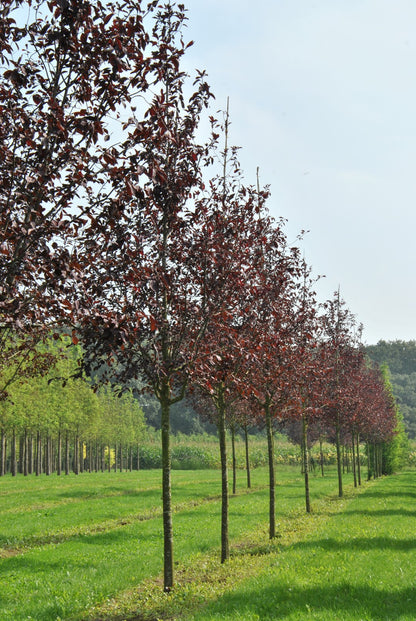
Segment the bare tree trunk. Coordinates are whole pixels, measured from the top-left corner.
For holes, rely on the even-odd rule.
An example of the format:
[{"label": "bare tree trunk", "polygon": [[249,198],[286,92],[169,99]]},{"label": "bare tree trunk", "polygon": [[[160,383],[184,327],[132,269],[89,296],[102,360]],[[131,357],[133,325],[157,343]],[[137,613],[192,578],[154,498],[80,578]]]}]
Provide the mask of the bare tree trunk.
[{"label": "bare tree trunk", "polygon": [[275,501],[275,479],[274,456],[274,436],[272,426],[272,421],[271,417],[270,406],[267,401],[265,405],[266,425],[267,432],[268,452],[269,478],[269,538],[271,539],[276,536]]},{"label": "bare tree trunk", "polygon": [[24,431],[23,444],[23,472],[24,476],[28,476],[29,466],[28,443],[28,432],[26,427]]},{"label": "bare tree trunk", "polygon": [[171,489],[171,458],[170,435],[170,388],[167,380],[162,383],[160,398],[161,416],[162,463],[162,484],[163,518],[164,550],[164,589],[166,593],[172,589],[174,581],[173,562],[173,529],[172,512]]},{"label": "bare tree trunk", "polygon": [[48,477],[51,473],[51,439],[49,433],[46,438],[46,452],[45,450],[46,456],[45,454],[46,460],[46,466],[45,471],[46,469],[46,474]]},{"label": "bare tree trunk", "polygon": [[80,448],[79,437],[78,435],[75,436],[74,445],[74,453],[73,466],[73,470],[76,475],[78,475],[80,471],[80,461],[79,452]]},{"label": "bare tree trunk", "polygon": [[302,416],[302,444],[303,458],[304,476],[305,494],[305,498],[306,512],[309,513],[311,512],[310,494],[309,481],[309,461],[308,442],[307,433],[308,429],[308,425],[305,416]]},{"label": "bare tree trunk", "polygon": [[138,442],[137,447],[137,471],[141,470],[140,469],[140,447]]},{"label": "bare tree trunk", "polygon": [[218,408],[218,429],[220,449],[221,469],[221,496],[222,500],[221,517],[221,564],[229,559],[229,508],[228,485],[227,453],[226,442],[225,407],[223,386],[221,387],[218,397],[217,410]]},{"label": "bare tree trunk", "polygon": [[28,439],[28,474],[33,474],[34,470],[34,447],[33,436],[31,433]]},{"label": "bare tree trunk", "polygon": [[244,426],[245,449],[245,451],[246,471],[247,475],[247,488],[251,489],[251,472],[250,468],[249,449],[248,434],[247,425]]},{"label": "bare tree trunk", "polygon": [[4,476],[6,472],[6,435],[4,429],[1,429],[0,446],[0,476]]},{"label": "bare tree trunk", "polygon": [[336,429],[336,443],[337,461],[338,483],[338,493],[339,497],[343,497],[342,471],[342,458],[341,453],[340,432],[340,428],[337,422]]},{"label": "bare tree trunk", "polygon": [[57,458],[57,475],[60,476],[62,471],[62,442],[61,431],[59,428],[58,433],[58,443],[57,447],[58,451]]},{"label": "bare tree trunk", "polygon": [[16,476],[17,472],[17,465],[16,444],[16,433],[14,427],[12,433],[11,455],[11,472],[12,476]]},{"label": "bare tree trunk", "polygon": [[69,475],[70,471],[70,450],[69,437],[69,433],[70,432],[66,431],[65,440],[65,475]]},{"label": "bare tree trunk", "polygon": [[236,460],[235,439],[235,426],[231,424],[231,432],[232,454],[232,471],[233,475],[232,492],[234,496],[236,493]]},{"label": "bare tree trunk", "polygon": [[357,487],[357,479],[356,464],[355,445],[355,433],[352,433],[352,457],[353,471],[354,483],[354,487]]},{"label": "bare tree trunk", "polygon": [[323,445],[322,439],[320,436],[319,440],[320,448],[320,462],[321,472],[321,476],[324,477],[324,464]]},{"label": "bare tree trunk", "polygon": [[360,444],[359,433],[356,434],[357,449],[356,454],[357,452],[357,465],[358,481],[358,485],[361,486],[361,473],[360,454]]},{"label": "bare tree trunk", "polygon": [[36,436],[36,463],[35,470],[36,476],[40,475],[42,471],[42,446],[41,435],[38,429]]}]

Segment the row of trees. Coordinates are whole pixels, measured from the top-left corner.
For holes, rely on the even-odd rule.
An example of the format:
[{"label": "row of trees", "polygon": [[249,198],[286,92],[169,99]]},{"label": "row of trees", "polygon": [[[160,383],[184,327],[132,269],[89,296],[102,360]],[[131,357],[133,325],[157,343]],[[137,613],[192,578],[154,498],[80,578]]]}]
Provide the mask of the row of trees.
[{"label": "row of trees", "polygon": [[9,390],[9,399],[0,402],[0,477],[7,472],[29,474],[73,472],[77,474],[85,469],[94,470],[131,468],[136,467],[139,454],[138,447],[143,439],[146,429],[143,411],[130,391],[117,395],[111,387],[102,387],[94,393],[91,389],[91,382],[80,378],[65,380],[73,375],[82,352],[78,346],[68,349],[63,342],[64,348],[58,348],[56,344],[49,344],[48,348],[55,362],[44,377],[37,376],[21,383],[14,383]]},{"label": "row of trees", "polygon": [[332,427],[339,453],[343,432],[378,444],[392,438],[397,421],[393,402],[387,398],[377,371],[367,368],[359,348],[353,317],[337,295],[321,309],[315,300],[311,275],[298,247],[288,245],[283,222],[274,220],[267,211],[268,188],[245,186],[234,149],[229,146],[229,109],[220,123],[210,115],[210,134],[205,143],[199,140],[205,112],[212,96],[203,72],[196,72],[191,89],[180,63],[188,45],[183,42],[184,7],[170,2],[123,0],[102,3],[85,0],[5,0],[2,10],[0,57],[3,69],[0,83],[1,259],[0,267],[1,361],[4,381],[1,390],[5,400],[14,380],[46,373],[51,360],[35,346],[44,334],[67,332],[75,346],[81,340],[84,352],[77,373],[108,381],[122,392],[138,379],[158,400],[161,412],[164,555],[164,589],[173,587],[173,535],[171,493],[170,408],[190,391],[210,397],[219,434],[222,465],[222,561],[228,558],[228,482],[225,431],[227,422],[248,409],[267,427],[270,461],[270,537],[275,536],[275,481],[273,455],[273,429],[277,420],[302,420],[306,464],[308,430],[318,424]]}]

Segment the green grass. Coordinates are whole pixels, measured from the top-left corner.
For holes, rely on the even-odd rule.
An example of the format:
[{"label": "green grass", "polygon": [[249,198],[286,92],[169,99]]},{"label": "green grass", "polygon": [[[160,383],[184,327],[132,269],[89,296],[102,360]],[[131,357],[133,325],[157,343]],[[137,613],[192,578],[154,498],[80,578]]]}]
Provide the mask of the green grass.
[{"label": "green grass", "polygon": [[0,617],[1,621],[77,619],[114,619],[252,620],[256,619],[389,620],[415,619],[416,541],[412,539],[416,523],[416,491],[413,472],[365,484],[362,490],[353,490],[350,476],[345,477],[346,497],[338,500],[335,470],[331,470],[325,478],[311,477],[313,515],[304,514],[303,482],[298,467],[278,466],[276,492],[278,537],[270,543],[267,536],[268,497],[266,468],[253,470],[253,489],[247,494],[244,472],[238,473],[239,491],[230,501],[230,530],[232,557],[224,566],[219,563],[220,512],[220,476],[218,471],[174,471],[173,477],[176,589],[168,597],[161,588],[162,553],[160,472],[104,473],[64,477],[0,478]]}]

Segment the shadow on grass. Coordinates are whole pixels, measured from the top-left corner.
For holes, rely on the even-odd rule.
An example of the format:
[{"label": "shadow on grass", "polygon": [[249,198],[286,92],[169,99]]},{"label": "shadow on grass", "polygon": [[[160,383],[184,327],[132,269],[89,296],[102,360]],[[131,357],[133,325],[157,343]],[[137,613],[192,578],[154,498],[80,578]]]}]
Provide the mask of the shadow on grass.
[{"label": "shadow on grass", "polygon": [[416,589],[410,588],[393,590],[351,585],[346,583],[325,586],[288,586],[275,585],[268,587],[234,592],[223,596],[213,604],[204,607],[201,611],[207,619],[208,614],[220,614],[226,620],[228,612],[232,618],[250,619],[258,618],[264,621],[283,619],[295,614],[298,619],[307,618],[311,615],[315,618],[338,620],[345,619],[347,615],[377,621],[394,621],[405,617],[413,620],[416,609]]},{"label": "shadow on grass", "polygon": [[[298,542],[290,545],[289,547],[292,551],[297,549],[304,550],[310,549],[315,550],[322,549],[326,551],[355,550],[360,551],[377,550],[388,550],[407,551],[416,548],[416,538],[399,539],[395,539],[388,537],[378,536],[380,537],[356,537],[343,541],[332,538]],[[415,620],[416,618],[416,608],[415,610]]]}]

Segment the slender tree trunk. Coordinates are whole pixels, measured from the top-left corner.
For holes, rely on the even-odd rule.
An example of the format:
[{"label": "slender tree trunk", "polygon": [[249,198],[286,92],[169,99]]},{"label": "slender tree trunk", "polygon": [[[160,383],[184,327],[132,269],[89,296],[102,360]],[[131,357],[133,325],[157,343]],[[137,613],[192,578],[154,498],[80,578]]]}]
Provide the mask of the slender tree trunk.
[{"label": "slender tree trunk", "polygon": [[319,440],[320,450],[320,460],[321,476],[324,477],[324,464],[323,445],[322,439],[320,436]]},{"label": "slender tree trunk", "polygon": [[70,471],[70,448],[69,437],[69,433],[70,432],[66,431],[65,440],[65,475],[69,475]]},{"label": "slender tree trunk", "polygon": [[38,476],[43,473],[42,472],[42,440],[41,435],[39,430],[37,431],[36,446],[36,476]]},{"label": "slender tree trunk", "polygon": [[78,475],[80,471],[80,446],[79,437],[77,433],[74,440],[74,457],[73,470],[76,475]]},{"label": "slender tree trunk", "polygon": [[139,442],[137,445],[137,471],[141,470],[140,469],[140,451]]},{"label": "slender tree trunk", "polygon": [[11,470],[12,476],[16,476],[17,472],[17,464],[16,443],[16,433],[14,427],[12,433],[11,455]]},{"label": "slender tree trunk", "polygon": [[0,446],[0,476],[4,476],[6,472],[6,435],[4,429],[1,429]]},{"label": "slender tree trunk", "polygon": [[79,445],[79,467],[78,472],[84,472],[85,467],[84,469],[85,464],[84,459],[84,442],[80,442]]},{"label": "slender tree trunk", "polygon": [[162,489],[163,511],[164,554],[164,589],[166,593],[172,589],[174,581],[174,573],[173,569],[174,565],[173,556],[173,531],[172,510],[171,487],[171,458],[170,435],[170,389],[168,380],[164,380],[161,389],[160,399],[161,415],[162,464]]},{"label": "slender tree trunk", "polygon": [[236,459],[235,438],[235,429],[234,425],[231,425],[231,431],[232,453],[232,469],[233,477],[232,492],[234,496],[236,493]]},{"label": "slender tree trunk", "polygon": [[274,436],[272,426],[272,421],[270,409],[270,405],[267,401],[264,407],[265,411],[266,425],[267,432],[268,452],[269,478],[269,538],[271,539],[276,536],[275,501],[275,479],[274,456]]},{"label": "slender tree trunk", "polygon": [[338,423],[336,426],[336,443],[337,461],[338,483],[338,493],[339,497],[343,497],[342,471],[342,458],[341,451],[340,432],[340,428]]},{"label": "slender tree trunk", "polygon": [[58,443],[57,448],[58,452],[57,457],[57,475],[60,476],[62,471],[62,442],[61,431],[59,428],[58,433]]},{"label": "slender tree trunk", "polygon": [[25,473],[24,472],[24,464],[26,456],[25,451],[25,437],[26,429],[24,434],[19,436],[19,449],[18,468],[18,472],[21,474]]},{"label": "slender tree trunk", "polygon": [[221,388],[219,394],[218,402],[217,406],[218,410],[218,429],[220,449],[221,467],[222,497],[221,524],[221,563],[223,563],[229,559],[229,508],[228,485],[227,453],[226,444],[225,406],[223,386]]},{"label": "slender tree trunk", "polygon": [[354,483],[354,487],[356,488],[358,484],[357,479],[356,462],[355,447],[355,433],[353,433],[352,436],[352,457],[353,471]]},{"label": "slender tree trunk", "polygon": [[46,452],[45,458],[46,456],[46,466],[45,471],[46,469],[46,474],[48,477],[51,473],[51,452],[52,454],[51,447],[51,438],[49,434],[48,434],[46,438],[46,449],[45,454]]},{"label": "slender tree trunk", "polygon": [[28,443],[28,432],[26,428],[25,428],[24,432],[23,445],[23,472],[24,476],[28,476],[29,466]]},{"label": "slender tree trunk", "polygon": [[108,448],[108,472],[111,473],[111,445],[108,445],[107,450]]},{"label": "slender tree trunk", "polygon": [[31,433],[28,439],[28,474],[33,474],[34,470],[34,446],[33,437],[32,433]]},{"label": "slender tree trunk", "polygon": [[245,449],[245,451],[246,471],[247,475],[247,488],[251,489],[251,473],[250,466],[249,451],[248,432],[247,425],[244,426]]},{"label": "slender tree trunk", "polygon": [[359,433],[357,433],[356,436],[356,441],[357,467],[358,481],[358,485],[361,486],[361,473],[360,454],[360,442]]},{"label": "slender tree trunk", "polygon": [[311,512],[310,494],[309,481],[309,463],[308,440],[307,433],[308,429],[308,425],[305,416],[302,416],[302,442],[303,458],[304,474],[305,494],[305,498],[306,512],[309,513]]}]

